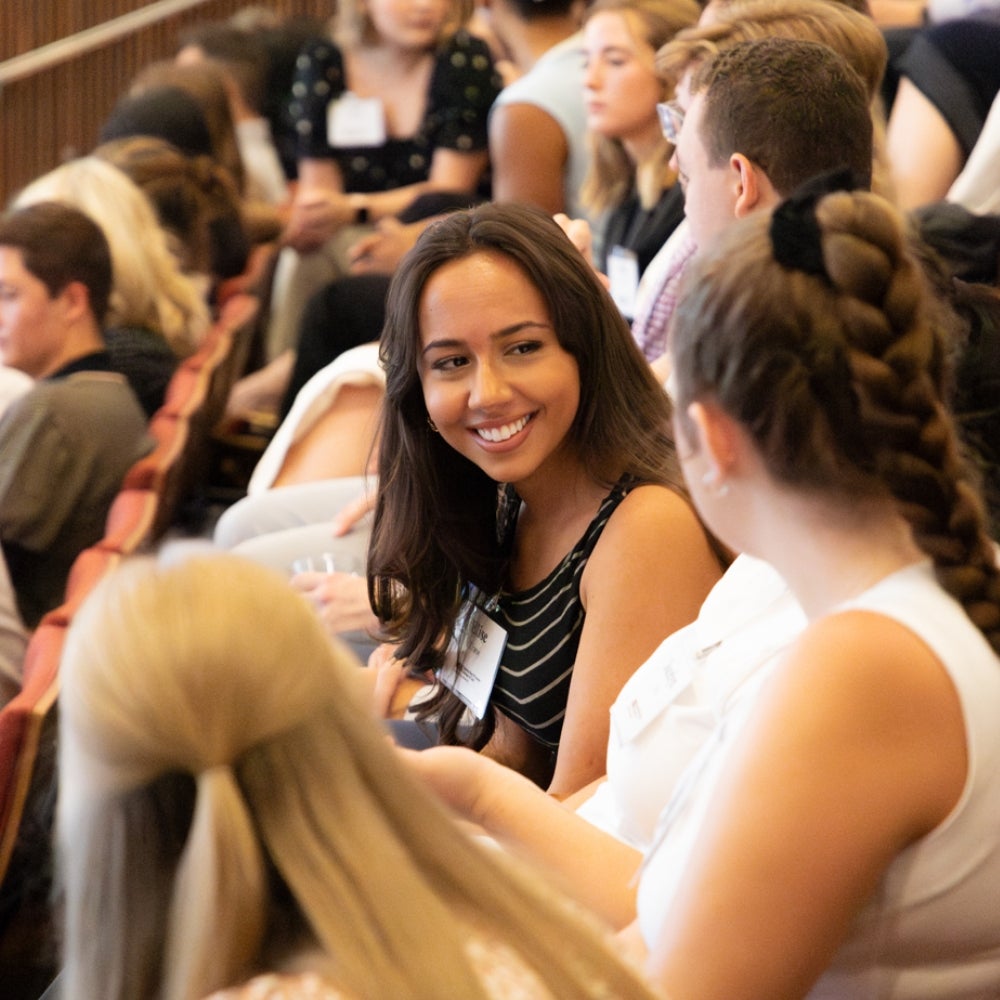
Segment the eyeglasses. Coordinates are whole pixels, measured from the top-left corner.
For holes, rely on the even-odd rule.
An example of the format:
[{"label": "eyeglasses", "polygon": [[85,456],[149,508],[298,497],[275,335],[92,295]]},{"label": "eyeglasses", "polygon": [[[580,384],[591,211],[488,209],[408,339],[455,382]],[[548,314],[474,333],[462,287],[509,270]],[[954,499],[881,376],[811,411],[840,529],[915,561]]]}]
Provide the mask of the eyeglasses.
[{"label": "eyeglasses", "polygon": [[684,121],[685,111],[678,101],[673,100],[666,102],[656,104],[660,124],[663,134],[668,141],[676,145]]}]

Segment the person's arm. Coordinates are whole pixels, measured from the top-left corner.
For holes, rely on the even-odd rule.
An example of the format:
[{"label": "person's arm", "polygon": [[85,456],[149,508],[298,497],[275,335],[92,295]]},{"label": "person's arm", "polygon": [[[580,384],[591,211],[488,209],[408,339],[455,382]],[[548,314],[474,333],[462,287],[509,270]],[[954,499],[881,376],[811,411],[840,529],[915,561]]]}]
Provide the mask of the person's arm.
[{"label": "person's arm", "polygon": [[807,630],[765,688],[743,735],[736,741],[697,838],[652,949],[650,971],[665,995],[694,999],[735,996],[773,1000],[804,997],[829,962],[896,854],[940,824],[960,799],[967,772],[965,730],[957,694],[947,671],[914,634],[887,618],[867,612],[851,612],[824,619]]},{"label": "person's arm", "polygon": [[468,152],[439,148],[433,154],[431,169],[427,180],[381,192],[361,194],[344,194],[339,168],[333,160],[303,160],[300,165],[300,180],[283,238],[285,243],[302,252],[310,252],[317,249],[341,228],[354,222],[361,212],[372,222],[394,216],[407,207],[417,196],[436,191],[473,193],[488,163],[487,150]]},{"label": "person's arm", "polygon": [[[54,544],[57,536],[79,502],[89,475],[88,462],[76,461],[72,441],[67,440],[59,421],[46,403],[41,390],[36,390],[13,402],[0,423],[0,537],[5,542],[15,542],[30,550],[43,551]],[[60,488],[53,490],[53,483],[58,483]]]},{"label": "person's arm", "polygon": [[351,274],[392,274],[405,254],[413,247],[424,230],[433,222],[444,217],[439,215],[404,224],[393,218],[387,218],[380,221],[375,232],[362,237],[349,248]]},{"label": "person's arm", "polygon": [[305,596],[315,607],[321,621],[329,634],[335,636],[347,631],[362,631],[374,633],[379,624],[372,611],[368,600],[367,581],[363,576],[347,572],[306,571],[295,574],[290,581],[292,588]]},{"label": "person's arm", "polygon": [[481,754],[461,747],[437,747],[422,751],[402,751],[411,769],[458,815],[480,827],[506,847],[548,871],[565,891],[617,929],[626,925],[635,915],[634,877],[641,861],[641,853],[590,824],[521,774]]},{"label": "person's arm", "polygon": [[338,164],[332,159],[306,159],[299,162],[299,181],[289,214],[289,219],[282,238],[284,243],[303,253],[315,251],[341,228],[355,220],[356,208],[343,190],[343,180]]},{"label": "person's arm", "polygon": [[883,28],[906,27],[918,27],[924,23],[926,16],[927,0],[869,0],[869,7],[872,18],[879,27]]},{"label": "person's arm", "polygon": [[552,116],[537,106],[523,103],[497,105],[489,118],[489,148],[492,171],[492,197],[497,203],[514,202],[532,204],[553,215],[565,211],[565,170],[569,152],[564,131]]},{"label": "person's arm", "polygon": [[367,207],[369,219],[375,221],[398,214],[420,195],[438,191],[445,192],[464,192],[473,193],[489,162],[488,152],[484,149],[470,152],[462,152],[447,148],[438,148],[433,155],[430,173],[426,181],[375,193],[351,196],[357,207]]},{"label": "person's arm", "polygon": [[946,200],[960,204],[977,215],[994,214],[1000,212],[1000,187],[997,183],[997,178],[1000,174],[1000,97],[995,97],[980,134],[960,174],[948,191]]},{"label": "person's arm", "polygon": [[603,281],[607,288],[609,283],[606,275],[596,272],[593,251],[593,233],[588,221],[581,218],[573,219],[563,213],[557,213],[554,219],[575,247]]},{"label": "person's arm", "polygon": [[431,135],[433,151],[427,180],[388,191],[354,196],[358,205],[367,208],[370,220],[374,221],[398,214],[420,195],[432,192],[455,192],[473,194],[489,162],[487,128],[488,114],[501,85],[486,43],[460,30],[440,51],[428,92],[426,114],[445,120],[444,124]]},{"label": "person's arm", "polygon": [[317,39],[309,41],[298,55],[292,91],[295,95],[288,106],[298,135],[297,163],[298,177],[282,241],[303,254],[317,250],[342,226],[354,220],[354,210],[345,196],[343,176],[328,139],[328,109],[330,101],[339,99],[343,95],[345,74],[341,50],[330,39]]},{"label": "person's arm", "polygon": [[365,516],[374,511],[377,498],[376,488],[367,490],[354,500],[340,508],[334,516],[332,526],[332,536],[337,537],[345,535],[354,530]]},{"label": "person's arm", "polygon": [[[964,154],[958,138],[939,108],[908,78],[902,77],[887,125],[886,141],[891,177],[896,190],[896,201],[905,212],[943,199],[962,170]],[[921,151],[919,156],[914,155],[915,150]]]},{"label": "person's arm", "polygon": [[586,615],[574,667],[555,769],[549,792],[558,797],[568,796],[604,773],[609,730],[609,709],[627,679],[647,659],[667,635],[693,620],[707,594],[722,572],[690,504],[666,487],[650,485],[634,488],[612,514],[584,570],[580,589]]}]

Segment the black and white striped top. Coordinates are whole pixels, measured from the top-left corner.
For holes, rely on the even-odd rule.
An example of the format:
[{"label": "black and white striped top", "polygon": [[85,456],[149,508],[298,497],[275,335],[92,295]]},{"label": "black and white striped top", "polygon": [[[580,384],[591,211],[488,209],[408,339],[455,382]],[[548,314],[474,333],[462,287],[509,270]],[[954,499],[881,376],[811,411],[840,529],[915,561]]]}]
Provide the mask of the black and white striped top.
[{"label": "black and white striped top", "polygon": [[547,578],[528,590],[515,594],[500,593],[497,609],[489,612],[489,616],[507,630],[508,639],[491,697],[491,704],[546,746],[554,750],[558,748],[572,674],[585,616],[580,597],[580,583],[584,568],[608,520],[623,498],[636,483],[630,478],[621,480],[602,502],[596,515],[583,536]]}]

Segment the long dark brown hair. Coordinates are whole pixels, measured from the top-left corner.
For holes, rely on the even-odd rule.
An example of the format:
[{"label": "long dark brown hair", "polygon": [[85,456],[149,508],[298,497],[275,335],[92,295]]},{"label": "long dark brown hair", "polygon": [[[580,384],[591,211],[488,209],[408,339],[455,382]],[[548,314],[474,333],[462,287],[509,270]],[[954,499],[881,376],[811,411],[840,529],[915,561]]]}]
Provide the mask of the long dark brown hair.
[{"label": "long dark brown hair", "polygon": [[[628,326],[587,263],[550,217],[530,207],[510,205],[487,205],[453,215],[428,229],[400,266],[390,286],[380,354],[387,379],[380,434],[379,489],[368,562],[369,595],[386,639],[399,644],[398,655],[420,671],[438,667],[462,602],[472,586],[493,594],[504,584],[509,553],[498,534],[498,484],[441,439],[429,425],[420,377],[419,307],[426,282],[442,265],[478,253],[501,254],[517,265],[543,296],[560,345],[575,358],[580,375],[580,405],[568,434],[570,445],[589,475],[609,488],[627,473],[637,482],[665,484],[684,494],[671,432],[669,403],[631,337]],[[451,729],[442,715],[442,730]]]}]

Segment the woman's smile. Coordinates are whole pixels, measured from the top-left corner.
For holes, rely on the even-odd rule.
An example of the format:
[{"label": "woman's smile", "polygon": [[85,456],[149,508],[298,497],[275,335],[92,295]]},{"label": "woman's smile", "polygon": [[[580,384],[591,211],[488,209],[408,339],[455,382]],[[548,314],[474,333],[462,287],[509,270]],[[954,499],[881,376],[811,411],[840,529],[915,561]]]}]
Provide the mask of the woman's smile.
[{"label": "woman's smile", "polygon": [[511,422],[498,425],[478,426],[471,429],[483,440],[492,443],[505,443],[517,437],[524,430],[536,414],[532,413]]}]

